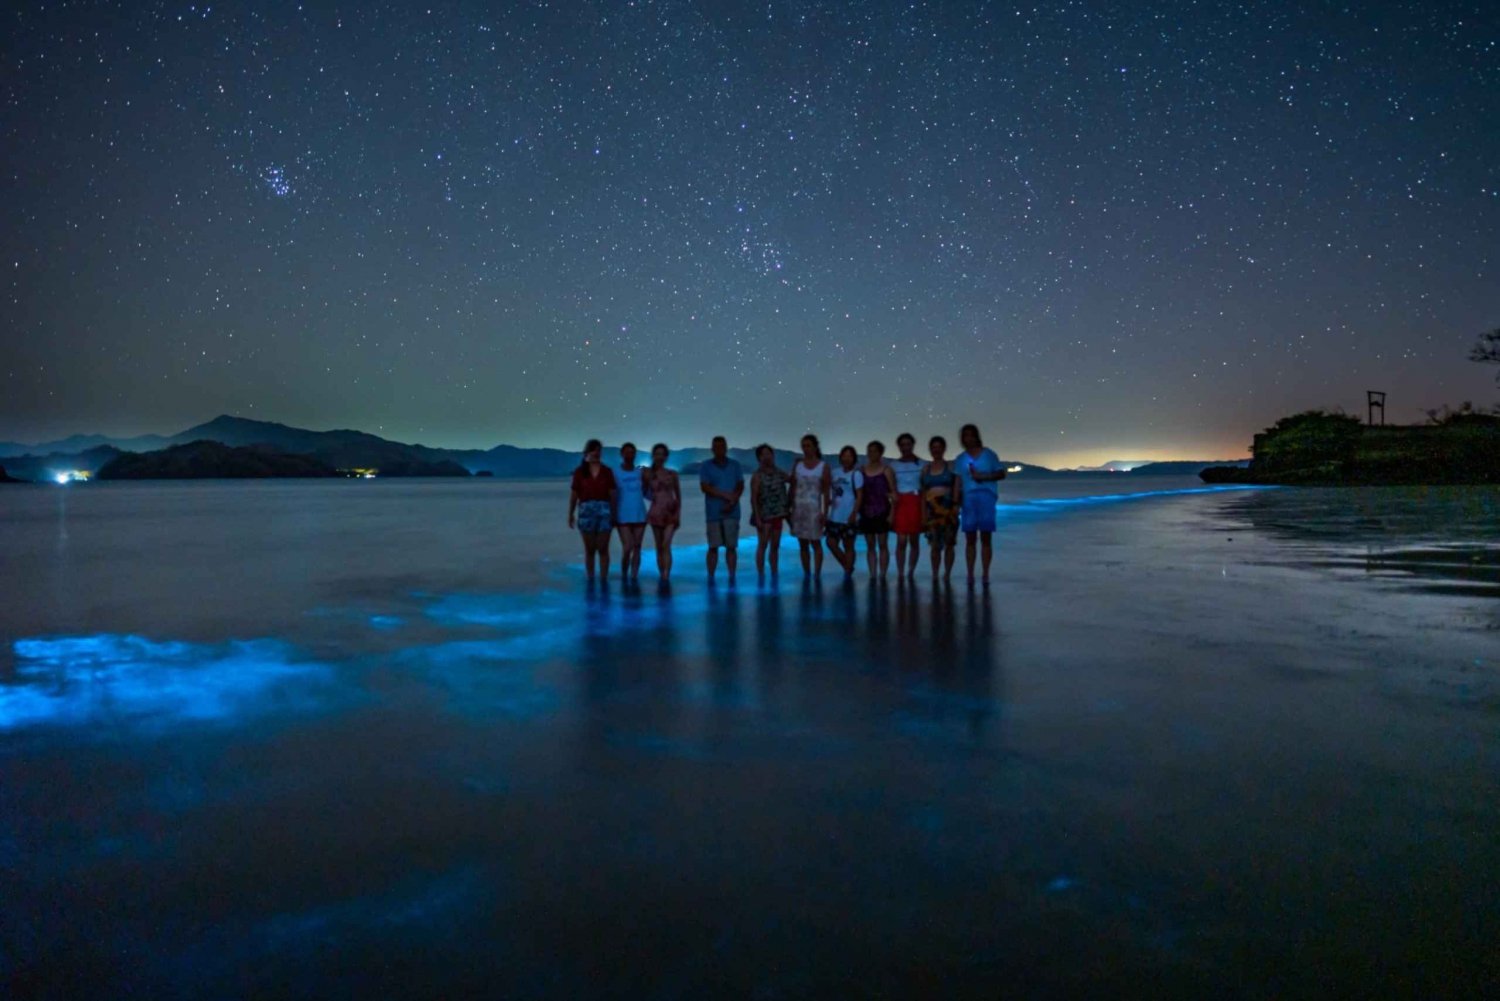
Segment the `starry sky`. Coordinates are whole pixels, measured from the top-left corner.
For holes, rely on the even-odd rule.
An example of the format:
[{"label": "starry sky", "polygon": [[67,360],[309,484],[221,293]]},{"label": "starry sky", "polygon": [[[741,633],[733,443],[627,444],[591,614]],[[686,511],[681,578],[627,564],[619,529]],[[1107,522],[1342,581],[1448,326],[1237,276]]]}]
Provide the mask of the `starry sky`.
[{"label": "starry sky", "polygon": [[35,440],[77,432],[171,433],[224,412],[316,428],[357,427],[400,440],[464,447],[506,443],[576,448],[585,437],[702,445],[712,433],[789,445],[811,428],[828,444],[954,431],[974,419],[1003,456],[1048,464],[1244,455],[1251,432],[1296,409],[1337,405],[1362,414],[1367,387],[1388,390],[1391,421],[1420,420],[1422,408],[1497,397],[1492,372],[1465,359],[1478,333],[1500,325],[1500,7],[1487,3],[1324,3],[628,2],[371,3],[25,3],[0,16],[0,249],[5,274],[0,349],[0,438]]}]

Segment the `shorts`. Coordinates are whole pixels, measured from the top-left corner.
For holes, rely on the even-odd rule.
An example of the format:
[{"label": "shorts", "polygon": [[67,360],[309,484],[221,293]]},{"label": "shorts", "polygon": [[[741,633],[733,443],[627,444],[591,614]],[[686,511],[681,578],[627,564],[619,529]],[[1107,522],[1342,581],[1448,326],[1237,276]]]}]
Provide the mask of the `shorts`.
[{"label": "shorts", "polygon": [[893,529],[899,535],[911,536],[920,534],[923,528],[922,502],[918,494],[899,494],[896,499],[895,513],[893,521]]},{"label": "shorts", "polygon": [[576,514],[576,524],[579,531],[586,534],[606,533],[612,530],[612,516],[610,502],[601,500],[582,501],[578,506]]},{"label": "shorts", "polygon": [[737,547],[739,532],[739,519],[721,519],[711,520],[706,523],[707,542],[710,549],[716,549],[721,547],[732,549]]},{"label": "shorts", "polygon": [[825,534],[828,539],[839,540],[852,539],[856,532],[855,526],[845,522],[837,522],[829,521],[825,527]]},{"label": "shorts", "polygon": [[993,533],[996,528],[996,509],[997,499],[995,494],[983,490],[964,495],[961,515],[962,529],[965,533],[976,532]]},{"label": "shorts", "polygon": [[858,530],[862,534],[888,534],[891,529],[890,519],[888,515],[880,515],[878,516],[864,516],[860,518]]}]

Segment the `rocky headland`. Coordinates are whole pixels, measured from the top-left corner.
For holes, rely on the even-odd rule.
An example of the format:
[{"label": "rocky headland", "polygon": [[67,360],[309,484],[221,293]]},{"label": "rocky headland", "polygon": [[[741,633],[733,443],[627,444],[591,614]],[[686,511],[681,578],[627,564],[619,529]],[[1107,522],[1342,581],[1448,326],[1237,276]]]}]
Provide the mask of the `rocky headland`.
[{"label": "rocky headland", "polygon": [[1423,425],[1365,425],[1353,416],[1322,411],[1309,411],[1284,418],[1254,437],[1251,462],[1245,469],[1221,466],[1204,469],[1199,475],[1207,484],[1236,483],[1279,485],[1427,485],[1500,483],[1500,416],[1476,413],[1456,414],[1440,422]]}]

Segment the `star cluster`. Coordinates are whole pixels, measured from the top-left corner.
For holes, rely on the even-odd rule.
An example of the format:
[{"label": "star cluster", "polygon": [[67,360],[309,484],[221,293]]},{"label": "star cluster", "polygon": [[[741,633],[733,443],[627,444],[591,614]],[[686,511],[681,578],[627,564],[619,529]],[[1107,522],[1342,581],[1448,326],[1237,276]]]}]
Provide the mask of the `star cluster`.
[{"label": "star cluster", "polygon": [[982,423],[1005,456],[1047,462],[1241,454],[1251,431],[1296,408],[1361,404],[1366,387],[1390,390],[1392,420],[1490,391],[1489,374],[1464,359],[1475,334],[1500,322],[1500,18],[1491,4],[979,3],[610,2],[405,5],[378,1],[360,5],[45,3],[7,13],[0,90],[5,271],[0,430],[13,439],[79,431],[173,431],[223,411],[317,427],[354,426],[428,444],[576,444],[585,437],[701,443],[713,431],[788,444],[809,427],[833,443]]}]

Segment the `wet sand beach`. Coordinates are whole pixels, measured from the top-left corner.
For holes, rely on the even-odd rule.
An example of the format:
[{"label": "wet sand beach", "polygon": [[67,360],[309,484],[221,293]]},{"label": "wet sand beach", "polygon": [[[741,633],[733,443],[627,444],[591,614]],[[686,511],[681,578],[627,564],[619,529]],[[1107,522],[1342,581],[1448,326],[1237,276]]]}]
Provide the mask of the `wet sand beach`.
[{"label": "wet sand beach", "polygon": [[913,585],[840,580],[830,560],[821,585],[804,585],[789,547],[776,585],[756,582],[745,538],[737,586],[706,585],[693,502],[671,590],[656,588],[649,540],[640,587],[585,584],[557,483],[138,484],[7,491],[0,626],[0,992],[13,996],[736,996],[1477,995],[1496,985],[1500,916],[1500,490],[1205,490],[1171,479],[1124,497],[1099,484],[1006,484],[991,587],[932,586],[924,563]]}]

